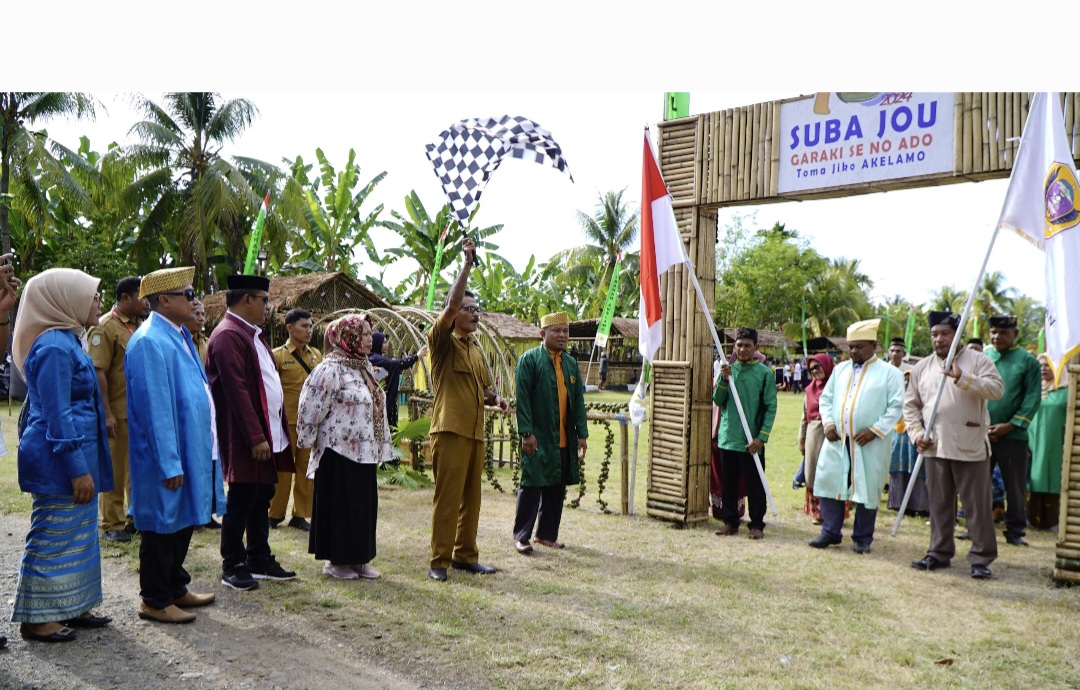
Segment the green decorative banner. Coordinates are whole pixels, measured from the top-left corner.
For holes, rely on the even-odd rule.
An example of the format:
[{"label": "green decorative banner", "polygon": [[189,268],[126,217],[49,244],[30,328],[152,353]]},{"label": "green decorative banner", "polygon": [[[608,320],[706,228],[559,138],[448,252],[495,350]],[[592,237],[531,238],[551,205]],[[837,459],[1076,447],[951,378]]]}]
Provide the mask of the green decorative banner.
[{"label": "green decorative banner", "polygon": [[617,306],[621,269],[621,257],[615,264],[606,299],[597,329],[595,341],[596,346],[602,349],[605,348],[609,337],[610,329],[615,310]]},{"label": "green decorative banner", "polygon": [[905,349],[910,353],[915,327],[915,313],[913,309],[909,314],[905,335]]},{"label": "green decorative banner", "polygon": [[266,219],[270,194],[271,193],[267,192],[255,223],[249,243],[243,273],[249,275],[254,274],[257,255],[260,247]]},{"label": "green decorative banner", "polygon": [[444,248],[445,239],[449,230],[450,226],[449,223],[440,236],[436,251],[433,270],[429,280],[429,285],[426,300],[426,309],[430,311],[433,307],[436,285],[441,268],[441,264]]}]

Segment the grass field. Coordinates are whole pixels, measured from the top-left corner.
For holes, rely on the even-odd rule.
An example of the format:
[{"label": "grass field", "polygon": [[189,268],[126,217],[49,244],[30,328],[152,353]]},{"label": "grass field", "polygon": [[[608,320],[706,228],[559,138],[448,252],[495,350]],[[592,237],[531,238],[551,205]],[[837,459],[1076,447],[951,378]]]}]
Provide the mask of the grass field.
[{"label": "grass field", "polygon": [[[897,538],[888,536],[894,514],[882,509],[872,554],[858,556],[848,542],[821,552],[805,545],[818,531],[801,512],[802,492],[790,488],[799,459],[795,441],[802,395],[781,394],[778,420],[769,445],[768,477],[780,515],[767,517],[766,540],[714,536],[715,525],[685,530],[645,517],[647,433],[642,434],[634,517],[602,514],[594,498],[602,450],[603,430],[593,431],[587,464],[588,491],[579,508],[565,510],[561,537],[568,549],[556,552],[538,546],[535,554],[524,558],[511,548],[514,496],[485,487],[479,534],[481,560],[501,569],[495,576],[475,577],[451,571],[449,584],[426,579],[432,491],[387,487],[380,492],[379,556],[373,564],[385,575],[375,582],[339,582],[319,575],[320,566],[306,553],[306,535],[284,527],[271,532],[277,558],[301,574],[297,583],[269,583],[254,594],[269,614],[296,625],[335,626],[346,645],[395,670],[453,686],[533,688],[855,688],[859,687],[1030,688],[1080,688],[1080,590],[1055,587],[1050,578],[1054,557],[1053,534],[1032,531],[1030,548],[1009,547],[999,538],[1001,553],[990,582],[970,579],[963,541],[953,569],[931,573],[914,571],[908,564],[924,554],[930,534],[923,520],[906,520]],[[216,582],[218,576],[217,533],[197,532],[187,564],[197,582]],[[17,493],[13,451],[2,462],[0,505],[4,511],[29,510],[29,500]],[[604,497],[617,512],[620,476],[616,453]],[[109,544],[104,555],[137,560],[133,552]],[[10,449],[15,417],[2,414],[2,426]],[[625,399],[626,394],[604,393],[587,396],[592,400]],[[510,470],[500,470],[501,483],[510,486]]]}]

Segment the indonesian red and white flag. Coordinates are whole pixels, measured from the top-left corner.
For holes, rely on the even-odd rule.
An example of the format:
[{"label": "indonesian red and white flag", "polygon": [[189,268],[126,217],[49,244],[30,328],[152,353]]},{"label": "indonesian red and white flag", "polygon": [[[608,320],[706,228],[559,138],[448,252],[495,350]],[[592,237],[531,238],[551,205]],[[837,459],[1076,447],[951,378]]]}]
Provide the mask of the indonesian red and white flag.
[{"label": "indonesian red and white flag", "polygon": [[1045,250],[1046,309],[1045,338],[1047,354],[1057,382],[1069,359],[1080,352],[1080,295],[1076,276],[1080,274],[1080,184],[1067,137],[1058,94],[1038,93],[1032,101],[1002,212],[1000,227],[1013,228]]},{"label": "indonesian red and white flag", "polygon": [[646,130],[644,138],[643,181],[641,215],[639,349],[644,359],[651,362],[662,344],[663,326],[663,312],[660,291],[660,276],[674,265],[688,262],[677,226],[671,197],[664,182]]}]

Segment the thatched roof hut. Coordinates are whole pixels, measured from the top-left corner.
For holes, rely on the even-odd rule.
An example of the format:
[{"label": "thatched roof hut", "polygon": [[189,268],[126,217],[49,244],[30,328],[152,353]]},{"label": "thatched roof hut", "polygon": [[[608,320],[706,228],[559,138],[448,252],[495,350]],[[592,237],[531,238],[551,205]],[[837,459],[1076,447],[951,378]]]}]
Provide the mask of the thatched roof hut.
[{"label": "thatched roof hut", "polygon": [[[621,337],[629,341],[636,341],[639,337],[639,323],[637,319],[621,317],[613,317],[611,327],[611,337]],[[570,339],[595,339],[599,323],[599,318],[591,318],[570,323]]]},{"label": "thatched roof hut", "polygon": [[[268,336],[273,347],[287,340],[284,328],[284,316],[290,309],[299,308],[309,310],[316,321],[329,314],[345,309],[358,309],[391,308],[386,302],[356,279],[343,272],[334,272],[275,277],[270,280],[270,313],[267,323]],[[206,330],[210,332],[225,315],[225,291],[207,295],[203,300],[206,310],[207,321]]]}]

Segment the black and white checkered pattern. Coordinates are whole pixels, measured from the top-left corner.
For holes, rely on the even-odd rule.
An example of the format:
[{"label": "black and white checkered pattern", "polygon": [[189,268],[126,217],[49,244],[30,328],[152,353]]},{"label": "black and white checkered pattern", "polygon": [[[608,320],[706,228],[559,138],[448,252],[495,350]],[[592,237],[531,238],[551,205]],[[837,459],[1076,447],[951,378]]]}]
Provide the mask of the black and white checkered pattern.
[{"label": "black and white checkered pattern", "polygon": [[573,178],[559,146],[548,131],[533,121],[523,117],[505,115],[499,118],[469,118],[456,123],[441,133],[437,141],[425,147],[453,211],[464,227],[490,177],[505,156],[551,165]]}]

